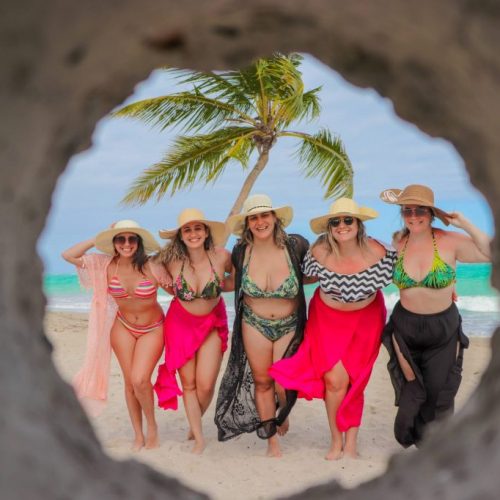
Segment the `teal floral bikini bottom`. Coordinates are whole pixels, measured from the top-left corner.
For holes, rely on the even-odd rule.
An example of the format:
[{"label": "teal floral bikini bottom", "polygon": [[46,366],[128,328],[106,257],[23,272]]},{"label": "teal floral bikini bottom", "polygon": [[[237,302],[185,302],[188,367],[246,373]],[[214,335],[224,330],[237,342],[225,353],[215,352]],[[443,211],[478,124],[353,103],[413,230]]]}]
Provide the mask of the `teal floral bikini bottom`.
[{"label": "teal floral bikini bottom", "polygon": [[255,314],[251,308],[245,303],[243,305],[243,316],[242,314],[243,321],[254,328],[270,341],[274,342],[278,340],[286,334],[292,331],[295,331],[297,323],[297,313],[295,312],[290,315],[283,318],[273,319],[263,318]]}]

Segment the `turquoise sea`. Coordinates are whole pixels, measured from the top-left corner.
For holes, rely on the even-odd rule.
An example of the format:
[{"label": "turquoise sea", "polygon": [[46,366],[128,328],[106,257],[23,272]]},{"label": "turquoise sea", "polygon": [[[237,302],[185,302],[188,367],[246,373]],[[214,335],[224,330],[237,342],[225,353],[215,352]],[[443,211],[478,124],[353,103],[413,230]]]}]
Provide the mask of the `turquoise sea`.
[{"label": "turquoise sea", "polygon": [[[463,320],[463,327],[466,334],[472,336],[490,336],[499,323],[500,300],[498,292],[490,286],[491,264],[458,264],[457,269],[457,284],[458,304]],[[47,299],[47,309],[53,311],[80,312],[86,312],[90,309],[91,292],[81,289],[76,274],[53,274],[44,276],[44,289]],[[398,299],[398,291],[394,285],[390,285],[384,291],[387,307],[390,311]],[[229,293],[225,295],[230,323],[234,316],[233,295]],[[161,290],[158,299],[165,309],[172,298]],[[313,295],[316,285],[306,285],[306,295],[309,299]]]}]

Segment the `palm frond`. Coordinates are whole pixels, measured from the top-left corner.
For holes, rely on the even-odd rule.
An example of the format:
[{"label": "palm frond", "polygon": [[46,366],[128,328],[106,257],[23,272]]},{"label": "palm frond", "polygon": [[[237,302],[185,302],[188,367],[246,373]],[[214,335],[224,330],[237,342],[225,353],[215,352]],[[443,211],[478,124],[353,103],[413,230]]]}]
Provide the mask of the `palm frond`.
[{"label": "palm frond", "polygon": [[256,122],[253,118],[232,105],[206,96],[201,93],[195,92],[184,92],[143,100],[128,105],[114,112],[111,116],[120,117],[129,117],[138,119],[153,127],[158,127],[163,130],[171,126],[177,126],[184,130],[197,131],[203,128],[210,130],[219,127],[227,121],[233,119],[238,119],[250,124]]},{"label": "palm frond", "polygon": [[319,177],[324,185],[325,191],[324,197],[327,199],[343,196],[352,196],[353,192],[353,169],[350,160],[339,137],[333,137],[329,131],[324,129],[314,135],[288,131],[279,135],[295,137],[303,140],[297,152],[298,159],[307,177]]},{"label": "palm frond", "polygon": [[243,88],[239,86],[235,76],[239,71],[232,71],[211,72],[190,71],[188,75],[184,76],[180,79],[180,83],[185,84],[192,84],[196,90],[215,99],[226,103],[238,109],[242,112],[246,114],[250,113],[255,114],[256,110],[252,94],[247,94]]},{"label": "palm frond", "polygon": [[133,183],[122,202],[126,204],[144,204],[154,195],[159,201],[168,191],[172,196],[177,190],[190,187],[200,181],[205,183],[214,182],[224,171],[230,160],[237,160],[245,169],[248,165],[249,158],[254,148],[252,137],[255,132],[254,127],[230,127],[211,133],[188,137],[184,136],[178,137],[171,148],[160,162],[145,170]]}]

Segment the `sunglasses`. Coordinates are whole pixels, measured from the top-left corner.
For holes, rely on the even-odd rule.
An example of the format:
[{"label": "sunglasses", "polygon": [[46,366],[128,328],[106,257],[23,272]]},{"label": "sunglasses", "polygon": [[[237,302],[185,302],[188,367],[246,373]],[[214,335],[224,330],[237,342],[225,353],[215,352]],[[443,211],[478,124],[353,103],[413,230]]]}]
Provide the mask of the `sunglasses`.
[{"label": "sunglasses", "polygon": [[414,208],[406,207],[401,209],[401,214],[405,217],[415,216],[419,217],[427,215],[432,212],[430,211],[429,207],[418,207]]},{"label": "sunglasses", "polygon": [[127,243],[132,245],[140,243],[139,242],[139,237],[136,235],[132,235],[130,236],[116,236],[113,238],[113,242],[122,245]]},{"label": "sunglasses", "polygon": [[343,217],[335,217],[330,219],[328,224],[335,228],[339,226],[342,221],[343,221],[346,226],[351,226],[354,222],[355,218],[351,216],[347,216]]}]

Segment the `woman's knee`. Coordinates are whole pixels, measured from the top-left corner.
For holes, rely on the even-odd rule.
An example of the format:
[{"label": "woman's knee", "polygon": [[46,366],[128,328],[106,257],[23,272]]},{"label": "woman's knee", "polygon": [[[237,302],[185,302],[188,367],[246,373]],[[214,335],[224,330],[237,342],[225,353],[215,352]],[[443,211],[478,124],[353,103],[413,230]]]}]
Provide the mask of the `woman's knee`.
[{"label": "woman's knee", "polygon": [[324,375],[325,389],[329,392],[342,393],[347,391],[349,381],[348,377],[343,378],[337,376],[332,373],[328,373]]},{"label": "woman's knee", "polygon": [[212,384],[204,382],[197,382],[196,385],[196,390],[198,394],[206,397],[210,397],[213,396],[214,392],[214,387]]},{"label": "woman's knee", "polygon": [[183,392],[189,392],[196,391],[197,389],[196,379],[193,377],[194,378],[189,377],[189,378],[181,376],[181,383]]},{"label": "woman's knee", "polygon": [[274,390],[274,382],[272,378],[268,376],[264,375],[255,375],[254,373],[254,383],[256,392],[268,392],[266,391]]},{"label": "woman's knee", "polygon": [[124,385],[125,393],[134,394],[134,386],[131,380],[125,380]]},{"label": "woman's knee", "polygon": [[136,374],[138,375],[133,375],[131,379],[131,384],[134,392],[137,393],[142,393],[149,390],[151,386],[151,382],[150,380],[146,375],[142,374]]}]

